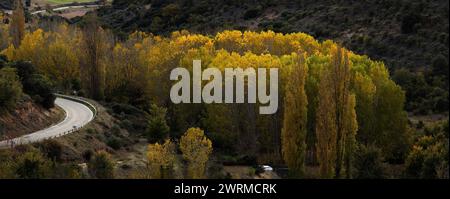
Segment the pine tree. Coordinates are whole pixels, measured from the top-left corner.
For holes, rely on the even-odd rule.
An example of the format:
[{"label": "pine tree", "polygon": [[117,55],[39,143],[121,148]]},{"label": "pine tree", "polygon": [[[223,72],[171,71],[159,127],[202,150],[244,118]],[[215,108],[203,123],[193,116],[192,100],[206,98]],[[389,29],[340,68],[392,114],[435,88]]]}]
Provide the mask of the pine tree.
[{"label": "pine tree", "polygon": [[282,141],[282,154],[292,176],[293,177],[301,177],[304,173],[304,168],[306,148],[307,118],[307,98],[305,90],[305,83],[308,69],[305,64],[304,55],[301,54],[294,57],[292,69],[286,86],[286,90],[284,102],[284,117],[282,133],[281,137]]},{"label": "pine tree", "polygon": [[157,142],[164,141],[168,136],[170,129],[166,122],[166,115],[167,109],[162,107],[158,107],[157,105],[153,104],[152,104],[150,108],[150,112],[151,116],[148,122],[146,135],[149,142]]}]

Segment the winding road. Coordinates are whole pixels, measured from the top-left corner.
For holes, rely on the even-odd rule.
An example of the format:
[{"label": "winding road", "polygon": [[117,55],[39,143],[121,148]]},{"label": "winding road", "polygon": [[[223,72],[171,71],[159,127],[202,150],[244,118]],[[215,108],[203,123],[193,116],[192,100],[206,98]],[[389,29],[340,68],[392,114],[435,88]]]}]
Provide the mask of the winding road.
[{"label": "winding road", "polygon": [[94,114],[92,110],[87,106],[79,102],[73,101],[59,97],[55,99],[55,104],[60,107],[64,110],[66,114],[65,119],[61,122],[57,124],[46,129],[42,130],[13,139],[1,141],[0,144],[0,149],[5,148],[11,147],[13,145],[21,144],[25,144],[37,142],[47,139],[59,137],[73,132],[77,129],[83,127],[94,119]]}]

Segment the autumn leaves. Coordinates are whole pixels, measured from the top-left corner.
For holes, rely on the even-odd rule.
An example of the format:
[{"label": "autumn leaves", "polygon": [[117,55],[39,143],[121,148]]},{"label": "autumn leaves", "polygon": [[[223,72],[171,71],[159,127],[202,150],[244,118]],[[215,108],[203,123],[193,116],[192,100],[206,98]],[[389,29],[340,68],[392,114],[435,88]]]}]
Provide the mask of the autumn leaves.
[{"label": "autumn leaves", "polygon": [[[383,149],[387,155],[398,152],[388,146],[395,146],[400,149],[408,146],[406,118],[403,111],[404,95],[403,91],[390,80],[387,71],[381,63],[363,63],[364,60],[335,44],[331,44],[327,56],[321,58],[313,56],[308,58],[303,54],[297,55],[293,60],[287,80],[284,103],[285,108],[282,133],[282,150],[283,158],[289,168],[292,177],[303,177],[305,173],[305,155],[308,148],[313,150],[320,168],[319,173],[322,178],[352,178],[354,165],[353,160],[357,147],[365,145],[375,145]],[[398,123],[387,126],[382,121],[387,118]],[[307,143],[313,145],[307,147]],[[391,138],[385,140],[386,136]]]},{"label": "autumn leaves", "polygon": [[327,178],[333,178],[331,177],[341,178],[344,170],[347,178],[351,177],[351,157],[355,149],[355,138],[358,126],[357,125],[355,106],[355,95],[350,92],[350,80],[351,76],[350,69],[350,64],[347,51],[339,47],[335,47],[331,49],[331,58],[330,65],[322,71],[319,87],[319,98],[318,107],[316,115],[317,154],[320,165],[320,172],[322,177]]},{"label": "autumn leaves", "polygon": [[[320,166],[320,176],[326,178],[352,178],[353,159],[354,153],[359,146],[373,145],[381,149],[387,159],[404,158],[408,148],[407,121],[403,106],[405,100],[404,93],[390,78],[389,73],[383,63],[372,61],[368,57],[357,55],[340,47],[332,41],[319,42],[305,33],[282,34],[273,32],[225,31],[209,37],[184,31],[175,32],[167,38],[140,32],[132,33],[126,41],[111,40],[107,31],[98,30],[95,35],[87,34],[77,27],[61,24],[48,31],[38,30],[26,34],[19,48],[10,47],[2,52],[12,60],[31,60],[41,72],[56,80],[57,85],[64,85],[65,80],[83,80],[83,89],[92,97],[97,93],[103,92],[105,101],[131,104],[144,110],[149,110],[152,104],[167,108],[172,139],[180,138],[180,149],[185,147],[187,153],[196,153],[185,157],[195,171],[190,171],[191,177],[200,177],[210,150],[209,144],[201,136],[195,135],[189,145],[184,145],[181,136],[188,129],[194,126],[203,128],[217,150],[257,157],[259,162],[276,162],[282,158],[294,176],[302,177],[305,173],[305,166]],[[193,60],[201,60],[205,69],[214,67],[223,72],[228,68],[257,69],[279,69],[279,108],[277,113],[266,117],[258,114],[257,106],[250,104],[204,104],[200,106],[170,103],[170,89],[174,83],[170,78],[171,70],[181,66],[191,72]],[[163,168],[170,167],[173,144],[165,142],[149,146],[149,161]],[[95,74],[100,74],[95,80],[102,90],[93,93],[91,87],[85,79],[93,79]],[[86,66],[98,66],[87,73]],[[87,53],[86,49],[91,49],[93,53]],[[191,146],[203,146],[198,149]],[[87,44],[98,44],[91,47]]]},{"label": "autumn leaves", "polygon": [[[204,135],[204,131],[198,128],[189,128],[179,141],[179,147],[182,154],[183,158],[187,163],[187,167],[186,178],[197,179],[205,178],[206,164],[212,151],[212,142]],[[151,178],[172,178],[175,176],[171,176],[174,167],[177,161],[176,146],[171,140],[167,139],[163,144],[157,143],[148,145],[147,158],[152,173]]]},{"label": "autumn leaves", "polygon": [[[357,129],[357,125],[355,109],[355,97],[350,91],[350,65],[348,57],[348,52],[338,46],[333,46],[331,50],[331,55],[326,67],[322,68],[320,72],[320,81],[318,84],[318,102],[315,120],[315,130],[317,141],[315,144],[318,161],[320,165],[320,174],[324,178],[340,177],[344,164],[346,173],[350,175],[351,169],[350,165],[351,155],[354,150],[354,142]],[[293,57],[293,63],[286,84],[284,121],[282,132],[282,153],[285,161],[288,166],[293,177],[300,177],[304,176],[305,161],[308,120],[308,97],[305,90],[308,71],[305,54],[301,54]]]}]

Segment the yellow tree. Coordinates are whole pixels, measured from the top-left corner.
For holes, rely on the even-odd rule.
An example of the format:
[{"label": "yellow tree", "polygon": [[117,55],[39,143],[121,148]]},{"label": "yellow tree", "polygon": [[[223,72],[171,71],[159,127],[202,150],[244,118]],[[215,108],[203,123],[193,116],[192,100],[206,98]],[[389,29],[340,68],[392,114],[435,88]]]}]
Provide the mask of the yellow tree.
[{"label": "yellow tree", "polygon": [[350,70],[350,64],[347,51],[339,46],[333,45],[331,49],[331,56],[330,65],[322,71],[319,87],[319,99],[317,111],[316,125],[317,145],[317,153],[320,166],[320,170],[322,177],[331,178],[333,177],[338,178],[342,178],[342,171],[344,166],[348,169],[346,174],[350,177],[351,159],[352,151],[354,151],[354,143],[357,127],[355,108],[355,96],[351,93],[349,88],[351,75]]},{"label": "yellow tree", "polygon": [[18,61],[20,60],[25,61],[30,61],[34,64],[38,64],[38,66],[42,59],[42,58],[46,56],[47,55],[43,55],[43,56],[39,54],[45,47],[45,40],[44,33],[42,29],[37,29],[37,30],[31,33],[27,33],[22,40],[21,43],[20,47],[17,48],[13,46],[15,45],[10,45],[6,50],[5,48],[4,53],[8,58],[9,60]]},{"label": "yellow tree", "polygon": [[348,99],[347,106],[345,110],[344,115],[345,124],[343,128],[343,132],[346,134],[343,141],[345,146],[344,146],[342,150],[344,150],[343,158],[345,169],[346,178],[351,178],[352,176],[352,169],[354,153],[356,148],[357,141],[356,140],[356,136],[358,129],[358,125],[356,111],[356,98],[355,94],[349,94]]},{"label": "yellow tree", "polygon": [[175,159],[175,145],[169,140],[171,139],[168,139],[162,144],[157,143],[148,145],[147,156],[148,163],[150,168],[152,172],[152,177],[155,178],[159,178],[163,179],[169,177],[170,170],[174,167],[173,166]]},{"label": "yellow tree", "polygon": [[209,156],[212,152],[212,142],[204,135],[204,131],[199,128],[189,128],[186,132],[180,139],[180,150],[182,151],[184,159],[188,161],[188,177],[193,179],[197,179],[204,178],[205,174],[206,164],[209,158]]},{"label": "yellow tree", "polygon": [[307,119],[307,98],[305,90],[305,85],[307,73],[307,68],[304,59],[304,54],[293,55],[293,59],[292,70],[286,85],[286,91],[284,101],[284,118],[281,138],[282,140],[282,155],[293,177],[301,177],[304,173],[304,167],[306,147]]},{"label": "yellow tree", "polygon": [[20,46],[21,42],[24,37],[25,33],[25,21],[24,10],[22,2],[22,0],[15,0],[14,5],[14,9],[12,17],[12,21],[10,27],[10,33],[12,38],[12,42],[15,48],[17,48]]}]

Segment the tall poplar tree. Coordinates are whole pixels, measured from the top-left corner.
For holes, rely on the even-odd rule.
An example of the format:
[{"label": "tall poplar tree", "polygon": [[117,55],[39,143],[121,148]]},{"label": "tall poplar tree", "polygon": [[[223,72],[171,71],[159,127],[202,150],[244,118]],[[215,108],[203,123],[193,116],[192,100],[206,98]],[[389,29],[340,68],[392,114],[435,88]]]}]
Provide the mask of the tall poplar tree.
[{"label": "tall poplar tree", "polygon": [[300,54],[293,57],[292,69],[286,85],[286,91],[284,101],[285,106],[284,111],[284,118],[281,138],[282,140],[282,152],[283,158],[288,167],[292,177],[300,177],[304,175],[304,168],[306,148],[307,120],[307,106],[308,102],[305,90],[305,85],[308,69],[305,64],[305,54]]},{"label": "tall poplar tree", "polygon": [[81,52],[84,57],[80,59],[80,65],[82,74],[82,79],[89,93],[89,96],[97,100],[103,100],[104,96],[105,72],[105,59],[107,47],[106,35],[104,31],[101,27],[98,21],[98,17],[94,14],[89,14],[85,19],[82,30],[82,39],[81,44],[82,48],[82,52]]},{"label": "tall poplar tree", "polygon": [[318,143],[317,144],[317,152],[320,165],[320,170],[322,177],[329,178],[341,178],[345,167],[347,170],[347,177],[350,177],[352,151],[354,151],[354,145],[357,126],[355,108],[355,96],[350,91],[350,80],[351,76],[350,69],[350,63],[348,57],[348,52],[344,49],[338,46],[333,46],[331,50],[331,56],[330,65],[322,71],[319,87],[319,103],[317,111],[316,131]]},{"label": "tall poplar tree", "polygon": [[20,45],[22,40],[23,40],[25,33],[25,18],[23,5],[21,0],[15,0],[14,4],[14,8],[12,17],[12,21],[10,27],[10,32],[12,40],[12,42],[15,48],[18,48]]}]

